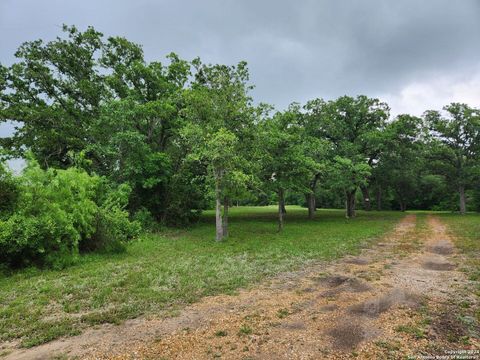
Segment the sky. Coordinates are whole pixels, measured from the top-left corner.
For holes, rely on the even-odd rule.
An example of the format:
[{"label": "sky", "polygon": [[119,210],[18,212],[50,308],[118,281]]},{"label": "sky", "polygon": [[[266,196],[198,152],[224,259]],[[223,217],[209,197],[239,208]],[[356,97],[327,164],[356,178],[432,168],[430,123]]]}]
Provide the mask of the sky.
[{"label": "sky", "polygon": [[[51,40],[60,35],[62,24],[75,25],[82,30],[91,25],[108,36],[118,35],[143,45],[147,60],[164,60],[166,55],[172,51],[189,60],[199,56],[204,62],[234,64],[244,60],[248,62],[251,74],[251,81],[255,86],[253,93],[255,100],[269,103],[281,110],[294,101],[302,103],[318,97],[332,99],[345,94],[354,96],[361,94],[379,98],[390,105],[393,115],[404,113],[420,115],[427,109],[438,109],[451,102],[464,102],[480,108],[480,0],[273,0],[85,0],[79,1],[57,0],[0,0],[0,63],[8,65],[15,61],[14,52],[22,42],[38,39]],[[12,132],[11,125],[3,124],[0,128],[0,137]]]}]

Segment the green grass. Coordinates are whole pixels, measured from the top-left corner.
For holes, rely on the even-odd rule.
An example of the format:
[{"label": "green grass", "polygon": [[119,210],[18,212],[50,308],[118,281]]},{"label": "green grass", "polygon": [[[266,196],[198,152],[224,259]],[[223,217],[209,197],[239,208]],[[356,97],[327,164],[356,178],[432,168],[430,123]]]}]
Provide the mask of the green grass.
[{"label": "green grass", "polygon": [[198,224],[188,229],[178,230],[166,230],[159,234],[145,235],[139,240],[130,244],[124,254],[110,255],[92,254],[83,256],[78,264],[62,271],[27,269],[8,276],[0,276],[0,340],[21,339],[22,346],[32,346],[52,340],[61,336],[77,334],[87,327],[105,323],[119,323],[126,319],[141,316],[163,316],[173,314],[186,304],[194,302],[204,296],[221,293],[232,293],[238,289],[280,272],[296,268],[312,260],[324,260],[333,259],[349,253],[356,253],[361,245],[378,237],[391,228],[404,214],[393,212],[359,212],[358,217],[352,220],[344,219],[342,210],[319,210],[315,221],[307,220],[306,210],[299,207],[288,207],[286,226],[282,233],[276,232],[275,207],[244,207],[231,209],[230,233],[231,237],[224,243],[214,243],[214,218],[212,212],[206,212]]},{"label": "green grass", "polygon": [[410,335],[417,339],[421,339],[425,337],[425,333],[424,330],[414,325],[400,325],[395,328],[395,331],[400,332],[402,332]]},{"label": "green grass", "polygon": [[[447,225],[449,229],[456,237],[455,242],[456,247],[466,256],[466,261],[463,263],[461,268],[474,283],[474,291],[476,296],[480,299],[480,214],[470,213],[465,215],[451,214],[444,214],[440,217]],[[469,303],[467,306],[465,302],[458,305],[469,315],[472,314],[478,327],[480,324],[480,306],[472,307]]]},{"label": "green grass", "polygon": [[470,276],[471,280],[480,281],[480,214],[470,213],[465,215],[453,214],[442,214],[441,218],[456,237],[455,245],[467,256],[468,262],[465,267],[465,269]]}]

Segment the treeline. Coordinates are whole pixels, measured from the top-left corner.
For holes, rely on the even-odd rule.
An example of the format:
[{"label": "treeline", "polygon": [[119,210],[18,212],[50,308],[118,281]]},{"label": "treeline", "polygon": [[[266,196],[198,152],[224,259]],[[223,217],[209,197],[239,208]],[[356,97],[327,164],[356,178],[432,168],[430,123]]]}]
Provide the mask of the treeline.
[{"label": "treeline", "polygon": [[[295,103],[284,111],[275,111],[270,105],[255,103],[250,95],[252,87],[246,62],[234,66],[203,64],[199,58],[188,62],[171,53],[165,63],[145,60],[141,46],[120,37],[106,37],[91,27],[82,33],[77,28],[64,26],[65,36],[46,43],[40,40],[25,43],[16,51],[17,62],[10,66],[0,66],[0,121],[14,121],[18,126],[13,136],[1,140],[5,157],[32,157],[39,166],[36,172],[43,171],[49,174],[74,168],[77,173],[97,178],[106,184],[103,195],[115,194],[120,186],[129,187],[128,198],[117,210],[127,209],[130,216],[149,226],[153,224],[180,225],[194,221],[202,210],[216,206],[216,239],[221,240],[228,235],[228,209],[233,203],[265,204],[278,203],[279,229],[284,228],[285,201],[305,203],[312,218],[318,205],[345,205],[347,218],[354,217],[358,201],[362,200],[364,209],[388,207],[404,210],[410,207],[466,211],[480,209],[480,114],[479,110],[463,104],[450,104],[441,111],[427,111],[422,118],[404,114],[391,119],[387,103],[364,96],[353,97],[345,96],[329,101],[314,99],[303,106]],[[9,205],[17,196],[4,196],[4,219],[9,219],[25,205]],[[91,240],[94,229],[77,236],[80,244]],[[97,207],[103,206],[97,195],[92,195]],[[11,182],[12,176],[3,177]]]}]

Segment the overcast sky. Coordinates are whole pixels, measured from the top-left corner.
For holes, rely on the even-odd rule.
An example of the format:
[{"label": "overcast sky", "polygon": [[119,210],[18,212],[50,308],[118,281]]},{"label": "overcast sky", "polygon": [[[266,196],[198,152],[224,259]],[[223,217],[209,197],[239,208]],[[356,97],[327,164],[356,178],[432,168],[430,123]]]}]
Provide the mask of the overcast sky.
[{"label": "overcast sky", "polygon": [[[480,0],[264,0],[170,0],[83,0],[79,1],[55,0],[0,0],[0,62],[7,65],[14,61],[13,53],[22,42],[39,38],[50,40],[60,34],[62,23],[77,25],[81,30],[92,25],[107,36],[120,35],[143,45],[147,60],[162,59],[172,50],[187,60],[199,56],[206,62],[233,64],[245,59],[249,64],[252,82],[257,86],[254,93],[255,100],[271,103],[281,110],[293,101],[302,102],[317,97],[329,99],[346,94],[351,95],[364,94],[381,98],[389,103],[394,114],[406,112],[419,115],[426,109],[439,108],[452,101],[466,102],[473,106],[480,106]],[[7,131],[4,125],[0,133]]]}]

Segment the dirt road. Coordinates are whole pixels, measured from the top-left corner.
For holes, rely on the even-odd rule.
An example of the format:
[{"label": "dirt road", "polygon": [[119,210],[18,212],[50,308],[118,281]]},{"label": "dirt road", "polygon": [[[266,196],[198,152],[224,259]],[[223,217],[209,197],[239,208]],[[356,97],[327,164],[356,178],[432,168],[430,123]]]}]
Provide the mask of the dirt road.
[{"label": "dirt road", "polygon": [[29,350],[18,350],[8,355],[5,359],[47,359],[58,356],[98,359],[346,359],[395,359],[425,355],[444,355],[446,351],[470,350],[472,355],[480,346],[474,331],[458,310],[476,303],[476,299],[470,292],[470,283],[457,268],[463,259],[455,250],[452,240],[445,227],[435,216],[429,216],[425,222],[419,222],[415,215],[408,215],[398,225],[395,230],[372,248],[363,250],[360,256],[345,258],[329,264],[320,264],[295,272],[284,274],[251,289],[241,291],[238,295],[209,297],[187,308],[177,317],[161,320],[136,319],[119,326],[112,325],[90,330],[79,336],[53,342]]}]

